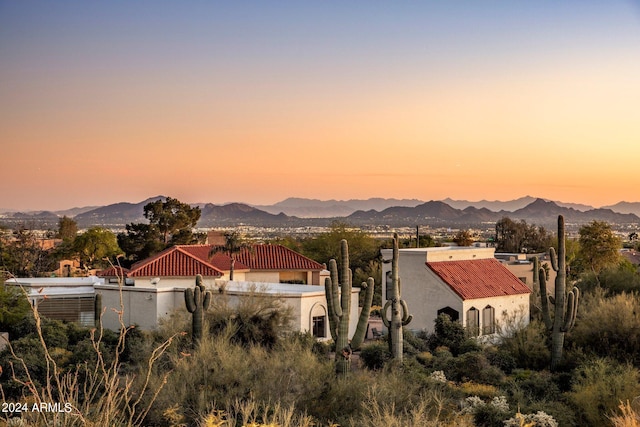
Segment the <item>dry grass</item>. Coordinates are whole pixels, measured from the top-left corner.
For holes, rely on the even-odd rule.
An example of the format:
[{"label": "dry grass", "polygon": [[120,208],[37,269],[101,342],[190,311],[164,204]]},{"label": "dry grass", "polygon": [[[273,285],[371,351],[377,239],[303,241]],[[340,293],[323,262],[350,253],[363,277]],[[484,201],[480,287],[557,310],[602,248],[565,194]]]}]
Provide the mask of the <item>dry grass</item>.
[{"label": "dry grass", "polygon": [[[140,426],[165,383],[170,372],[166,372],[160,381],[155,383],[155,387],[151,387],[152,374],[156,363],[172,344],[178,333],[171,336],[153,350],[145,366],[141,367],[137,375],[123,375],[121,362],[128,334],[132,328],[124,325],[123,318],[124,305],[121,292],[119,316],[120,326],[119,337],[112,355],[106,356],[103,352],[102,340],[104,331],[101,327],[92,330],[90,339],[93,350],[93,359],[82,364],[69,371],[65,371],[56,360],[55,352],[48,349],[43,333],[42,320],[39,314],[37,304],[32,307],[38,341],[44,354],[46,370],[44,384],[38,384],[31,375],[30,368],[23,358],[15,352],[10,343],[9,350],[14,360],[10,363],[12,380],[23,388],[22,401],[34,405],[58,404],[58,410],[38,411],[29,411],[22,414],[22,421],[28,425],[64,427],[85,426]],[[4,423],[17,423],[18,421],[4,417]]]}]

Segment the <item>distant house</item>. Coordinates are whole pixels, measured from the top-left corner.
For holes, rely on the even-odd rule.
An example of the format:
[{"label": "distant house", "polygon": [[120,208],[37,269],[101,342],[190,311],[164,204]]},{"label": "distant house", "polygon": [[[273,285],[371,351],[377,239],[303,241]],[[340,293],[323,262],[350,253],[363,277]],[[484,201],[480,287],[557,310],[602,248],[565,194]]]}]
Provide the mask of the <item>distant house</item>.
[{"label": "distant house", "polygon": [[[408,304],[413,320],[408,327],[414,330],[425,330],[433,333],[435,319],[442,313],[448,314],[452,319],[461,322],[472,335],[479,336],[495,334],[497,322],[510,315],[525,324],[529,321],[529,299],[530,289],[495,258],[493,248],[461,247],[443,247],[438,248],[403,249],[399,250],[399,273],[402,297]],[[382,251],[383,259],[391,259],[392,249],[386,249]],[[391,268],[390,262],[383,265],[383,277],[386,277]]]},{"label": "distant house", "polygon": [[639,252],[634,249],[626,249],[626,248],[620,250],[620,254],[621,254],[623,258],[630,262],[636,269],[636,270],[640,270],[640,252]]},{"label": "distant house", "polygon": [[[104,282],[95,286],[95,291],[103,295],[103,306],[108,308],[103,323],[108,328],[117,329],[120,323],[115,312],[121,309],[118,283],[123,282],[122,304],[124,309],[122,322],[126,325],[136,324],[147,329],[155,327],[160,319],[173,311],[184,307],[184,289],[194,286],[196,274],[202,275],[205,286],[215,292],[229,284],[225,291],[229,295],[247,295],[248,291],[237,283],[257,283],[259,291],[270,295],[281,294],[294,309],[297,317],[297,328],[316,332],[319,338],[327,326],[320,322],[321,310],[326,319],[326,306],[320,303],[320,299],[324,300],[324,287],[307,285],[318,285],[328,273],[322,265],[281,245],[258,244],[244,249],[234,256],[234,282],[227,282],[232,259],[225,253],[212,251],[213,245],[176,245],[135,264],[129,269],[118,266],[108,268],[98,273]],[[310,324],[309,316],[315,319],[315,328]],[[308,302],[314,300],[314,308],[308,307]]]},{"label": "distant house", "polygon": [[533,254],[505,253],[495,253],[494,256],[512,273],[521,281],[527,285],[534,292],[533,267],[532,257],[538,257],[541,267],[543,267],[547,273],[547,290],[549,294],[554,295],[556,273],[552,268],[549,260],[547,254],[543,253]]},{"label": "distant house", "polygon": [[[227,279],[231,268],[231,257],[221,250],[215,251],[220,246],[208,245],[175,245],[154,256],[138,262],[129,269],[122,272],[131,285],[140,286],[154,285],[159,287],[184,285],[186,280],[188,285],[192,286],[191,280],[196,274],[200,274],[205,278]],[[234,280],[275,283],[289,283],[313,285],[320,285],[324,283],[324,278],[327,274],[323,265],[281,245],[267,244],[254,244],[233,255],[234,261]],[[114,282],[117,278],[116,270],[111,268],[97,274]]]},{"label": "distant house", "polygon": [[[86,325],[93,324],[95,294],[102,294],[103,326],[116,331],[120,326],[119,311],[125,326],[136,325],[143,329],[151,329],[157,326],[159,320],[174,311],[185,308],[184,289],[194,287],[196,275],[202,274],[204,285],[220,297],[223,290],[224,297],[234,301],[254,293],[283,299],[292,310],[295,330],[311,332],[320,339],[327,338],[328,321],[324,287],[318,286],[328,274],[322,265],[287,248],[279,245],[254,245],[235,255],[235,275],[242,280],[226,281],[232,259],[226,254],[219,252],[210,257],[212,245],[179,245],[167,249],[154,256],[136,263],[129,269],[118,266],[101,271],[99,277],[65,278],[11,279],[5,283],[9,285],[20,285],[27,289],[32,304],[37,304],[40,312],[50,318],[73,321]],[[352,291],[352,319],[356,323],[358,315],[358,287]]]}]

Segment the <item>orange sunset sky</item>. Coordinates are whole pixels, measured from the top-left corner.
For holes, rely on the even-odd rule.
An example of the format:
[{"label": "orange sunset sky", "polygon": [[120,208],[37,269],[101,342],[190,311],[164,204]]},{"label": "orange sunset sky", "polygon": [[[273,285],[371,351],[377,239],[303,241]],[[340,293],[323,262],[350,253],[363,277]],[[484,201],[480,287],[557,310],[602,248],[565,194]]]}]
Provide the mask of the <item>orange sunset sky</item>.
[{"label": "orange sunset sky", "polygon": [[528,195],[598,207],[622,201],[640,201],[640,4],[626,1],[508,2],[483,1],[437,2],[270,2],[138,1],[134,2],[0,1],[0,145],[1,153],[0,208],[16,210],[55,209],[138,201],[161,194],[189,202],[271,204],[288,197],[339,199],[379,197],[431,199],[506,200]]}]

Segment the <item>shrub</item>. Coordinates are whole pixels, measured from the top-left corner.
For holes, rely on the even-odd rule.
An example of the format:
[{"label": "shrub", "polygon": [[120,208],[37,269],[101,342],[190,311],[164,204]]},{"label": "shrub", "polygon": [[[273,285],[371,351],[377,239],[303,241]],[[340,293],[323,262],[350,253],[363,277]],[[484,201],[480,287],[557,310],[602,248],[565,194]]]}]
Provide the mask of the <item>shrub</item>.
[{"label": "shrub", "polygon": [[490,364],[483,353],[476,352],[474,353],[466,353],[456,358],[437,360],[434,365],[435,369],[443,370],[448,379],[458,382],[471,381],[494,385],[498,385],[502,383],[505,377],[504,373],[498,368]]},{"label": "shrub", "polygon": [[205,317],[208,322],[210,333],[218,334],[231,328],[235,331],[231,336],[232,341],[245,345],[256,344],[268,347],[272,347],[277,343],[278,339],[291,331],[292,312],[282,299],[262,294],[257,287],[246,296],[239,299],[236,304],[232,304],[229,296],[223,295],[212,299],[211,308],[206,312]]},{"label": "shrub", "polygon": [[[287,407],[292,406],[301,412],[313,406],[319,401],[320,395],[326,388],[327,378],[332,378],[333,368],[331,361],[318,358],[309,347],[300,342],[297,338],[283,339],[273,348],[269,349],[256,344],[241,344],[233,341],[234,329],[228,329],[215,336],[205,335],[196,349],[172,355],[171,365],[173,372],[167,380],[167,385],[158,396],[158,408],[166,408],[176,404],[190,423],[194,423],[211,409],[211,405],[215,405],[215,409],[223,410],[234,402],[251,399],[260,404],[267,404],[275,402]],[[150,416],[148,421],[162,424],[162,414],[156,409]]]},{"label": "shrub", "polygon": [[627,401],[620,404],[619,407],[621,414],[616,414],[610,418],[613,425],[613,427],[640,427],[640,413]]},{"label": "shrub", "polygon": [[365,409],[359,417],[354,417],[350,420],[349,425],[356,427],[472,427],[473,424],[469,415],[455,413],[448,408],[450,404],[447,398],[437,391],[432,390],[421,394],[416,404],[400,410],[392,403],[379,401],[369,395],[362,405]]},{"label": "shrub", "polygon": [[522,394],[527,401],[542,401],[546,400],[551,401],[558,399],[561,394],[560,390],[553,377],[549,371],[540,371],[516,370],[512,379],[512,383]]},{"label": "shrub", "polygon": [[367,369],[374,370],[378,370],[384,367],[385,363],[391,359],[391,354],[389,351],[388,345],[383,343],[374,343],[363,346],[360,352],[360,359],[362,363]]},{"label": "shrub", "polygon": [[509,374],[517,367],[517,362],[513,355],[506,350],[491,346],[485,349],[485,354],[488,360],[493,366],[497,367],[505,373]]},{"label": "shrub", "polygon": [[579,318],[574,329],[567,339],[571,344],[582,348],[585,352],[604,357],[612,357],[621,362],[631,361],[635,366],[640,366],[640,312],[637,308],[640,304],[640,295],[622,293],[611,297],[606,297],[602,290],[586,296],[580,304]]},{"label": "shrub", "polygon": [[463,408],[461,412],[465,414],[471,414],[473,417],[475,425],[479,427],[503,427],[503,420],[510,415],[510,409],[505,396],[495,396],[488,404],[478,396],[472,396],[466,398],[463,404]]},{"label": "shrub", "polygon": [[575,371],[573,388],[569,395],[571,401],[579,410],[580,416],[591,425],[598,426],[607,424],[608,416],[612,414],[621,402],[632,399],[640,394],[640,371],[628,364],[620,364],[609,359],[599,358],[586,362]]},{"label": "shrub", "polygon": [[533,414],[523,414],[519,412],[513,417],[505,421],[504,422],[504,427],[520,427],[524,426],[547,427],[558,427],[558,423],[553,417],[543,411],[539,411]]},{"label": "shrub", "polygon": [[499,350],[511,356],[516,362],[517,367],[525,369],[542,370],[548,367],[550,362],[550,353],[547,344],[547,335],[545,326],[542,322],[535,320],[524,328],[515,330],[510,336],[503,337],[499,346]]},{"label": "shrub", "polygon": [[491,398],[499,396],[499,390],[495,386],[468,381],[460,384],[459,389],[465,396],[476,396],[482,398]]},{"label": "shrub", "polygon": [[[56,402],[64,405],[63,411],[32,411],[22,414],[24,421],[34,425],[53,425],[62,427],[80,425],[123,425],[134,426],[143,424],[145,415],[155,400],[155,393],[165,383],[161,380],[157,388],[150,392],[148,379],[155,363],[171,343],[171,338],[155,348],[143,366],[132,375],[124,374],[121,358],[129,329],[125,328],[120,317],[121,328],[117,344],[111,351],[111,358],[104,357],[102,344],[102,330],[91,330],[89,341],[94,350],[92,364],[77,361],[68,343],[77,339],[84,334],[75,326],[69,326],[57,321],[50,321],[41,318],[35,306],[32,311],[35,327],[35,334],[21,338],[9,344],[8,353],[11,364],[8,385],[11,392],[20,393],[10,396],[19,402]],[[0,386],[0,395],[7,399],[5,386]],[[74,347],[78,347],[86,341],[78,341]],[[145,404],[140,403],[147,396]]]}]

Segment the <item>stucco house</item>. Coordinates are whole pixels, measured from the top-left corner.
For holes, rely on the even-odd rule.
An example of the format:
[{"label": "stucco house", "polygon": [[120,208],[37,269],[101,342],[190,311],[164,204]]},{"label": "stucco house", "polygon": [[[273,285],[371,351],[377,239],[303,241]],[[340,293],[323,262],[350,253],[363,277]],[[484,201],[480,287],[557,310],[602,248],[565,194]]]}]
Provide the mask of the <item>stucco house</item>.
[{"label": "stucco house", "polygon": [[[454,320],[460,321],[471,334],[477,336],[485,336],[494,334],[499,321],[507,316],[513,317],[523,324],[527,324],[529,319],[529,299],[530,289],[494,257],[494,248],[462,247],[441,247],[435,248],[399,249],[399,273],[402,297],[407,303],[414,320],[407,326],[413,330],[425,330],[433,333],[435,320],[439,314],[446,313]],[[382,273],[384,278],[390,275],[391,263],[383,263]],[[383,259],[388,260],[392,257],[392,249],[382,249]]]},{"label": "stucco house", "polygon": [[[196,274],[200,274],[205,278],[228,279],[231,266],[231,257],[222,251],[213,251],[219,247],[212,245],[176,245],[165,250],[154,256],[138,262],[129,269],[120,270],[111,268],[98,273],[98,277],[104,277],[113,282],[117,281],[118,271],[125,276],[131,286],[147,286],[152,285],[158,287],[191,285],[190,281]],[[234,264],[234,281],[244,281],[278,283],[291,283],[311,285],[321,285],[328,273],[322,265],[282,245],[266,244],[257,244],[244,248],[238,253],[233,254]]]},{"label": "stucco house", "polygon": [[[322,265],[280,245],[255,245],[236,255],[234,275],[241,280],[227,281],[230,264],[229,256],[219,252],[210,257],[211,245],[178,245],[137,263],[130,268],[112,267],[99,273],[100,277],[73,278],[13,279],[6,284],[21,285],[28,289],[33,303],[39,302],[39,311],[53,318],[79,322],[86,325],[93,324],[95,294],[102,294],[103,326],[116,331],[120,326],[117,312],[122,311],[122,322],[127,326],[134,324],[143,329],[151,329],[157,326],[159,320],[173,311],[185,308],[184,289],[194,286],[196,274],[202,275],[205,286],[214,292],[214,296],[229,298],[232,303],[255,292],[269,297],[280,298],[291,308],[295,320],[292,326],[296,331],[310,331],[320,339],[327,338],[328,322],[324,287],[318,286],[328,273]],[[359,289],[354,288],[352,295],[352,320],[357,322]],[[299,282],[303,284],[293,284],[289,282]]]}]

